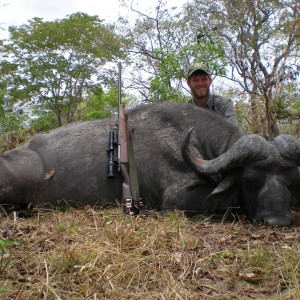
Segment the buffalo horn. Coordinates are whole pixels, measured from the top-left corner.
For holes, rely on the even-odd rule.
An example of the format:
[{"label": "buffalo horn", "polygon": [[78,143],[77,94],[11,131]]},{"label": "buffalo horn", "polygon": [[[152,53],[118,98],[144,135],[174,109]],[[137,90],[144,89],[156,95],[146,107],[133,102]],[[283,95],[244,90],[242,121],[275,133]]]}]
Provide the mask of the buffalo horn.
[{"label": "buffalo horn", "polygon": [[297,139],[290,135],[281,134],[274,139],[273,143],[276,147],[281,155],[283,157],[296,163],[297,166],[300,166],[300,143]]},{"label": "buffalo horn", "polygon": [[245,162],[254,161],[264,160],[269,156],[270,152],[270,144],[264,139],[261,136],[253,134],[254,135],[245,135],[240,138],[234,143],[232,147],[218,157],[214,159],[210,160],[206,160],[196,157],[192,150],[190,146],[190,139],[193,129],[192,127],[187,133],[182,144],[181,150],[183,159],[193,170],[199,173],[208,174],[214,174],[221,173],[234,167],[240,166],[245,164]]}]

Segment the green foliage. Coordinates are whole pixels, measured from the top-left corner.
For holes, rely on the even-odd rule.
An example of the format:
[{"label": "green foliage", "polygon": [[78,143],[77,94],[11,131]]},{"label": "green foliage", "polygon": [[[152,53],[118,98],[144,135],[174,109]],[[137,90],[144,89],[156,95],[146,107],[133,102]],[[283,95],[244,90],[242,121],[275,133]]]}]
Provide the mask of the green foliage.
[{"label": "green foliage", "polygon": [[279,120],[282,119],[289,118],[293,119],[295,117],[297,120],[300,114],[300,93],[299,86],[295,83],[289,83],[287,84],[282,85],[280,90],[277,94],[277,95],[276,99],[274,96],[274,109],[276,113]]},{"label": "green foliage", "polygon": [[289,107],[291,111],[291,113],[296,115],[300,115],[300,89],[299,85],[295,85],[295,89],[294,87],[291,91],[291,89],[288,89],[287,92],[290,97],[289,96],[290,102],[290,103]]},{"label": "green foliage", "polygon": [[24,123],[27,119],[27,116],[21,112],[15,111],[10,111],[0,116],[0,131],[3,132],[14,132],[22,129]]},{"label": "green foliage", "polygon": [[8,251],[7,247],[17,246],[21,244],[15,241],[8,240],[6,239],[0,238],[0,251],[3,253],[7,253]]},{"label": "green foliage", "polygon": [[50,111],[49,112],[45,112],[42,114],[41,114],[31,121],[30,126],[31,129],[36,132],[44,132],[57,128],[59,125],[57,121],[57,119],[54,113]]},{"label": "green foliage", "polygon": [[[265,110],[259,114],[266,116],[257,125],[256,118],[258,112],[254,109],[250,111],[253,115],[251,119],[253,122],[252,127],[257,129],[260,134],[265,134],[268,139],[273,139],[276,134],[276,110],[280,116],[285,113],[283,105],[285,101],[277,101],[278,96],[277,92],[288,83],[295,81],[299,73],[298,67],[299,55],[299,45],[297,38],[299,31],[297,19],[299,15],[299,6],[296,2],[272,0],[268,1],[255,1],[243,0],[239,1],[225,0],[212,1],[206,0],[193,0],[188,3],[185,8],[186,19],[192,30],[198,32],[197,38],[209,45],[220,45],[224,54],[224,62],[231,70],[227,74],[228,79],[238,84],[250,97],[252,107],[259,107]],[[265,105],[259,105],[263,98]]]},{"label": "green foliage", "polygon": [[[224,64],[225,66],[224,57],[224,53],[221,44],[196,42],[183,47],[179,50],[175,52],[167,51],[161,52],[159,49],[154,52],[161,62],[161,63],[158,67],[156,76],[151,78],[150,89],[150,101],[175,101],[186,102],[187,98],[181,89],[173,87],[171,83],[185,81],[186,77],[184,66],[188,65],[187,57],[195,62],[208,63],[213,73],[220,75],[224,75],[225,73]],[[195,37],[191,37],[191,39]]]},{"label": "green foliage", "polygon": [[[77,13],[60,20],[45,22],[39,18],[32,19],[28,23],[18,27],[12,26],[9,30],[10,37],[0,45],[1,60],[0,65],[0,89],[8,89],[3,96],[11,109],[16,102],[18,108],[26,105],[25,111],[34,110],[34,115],[38,118],[33,123],[37,130],[48,130],[57,126],[75,121],[107,117],[115,113],[117,101],[114,94],[97,95],[95,87],[111,88],[116,86],[116,73],[112,70],[104,71],[103,67],[108,62],[114,62],[120,58],[130,65],[130,76],[126,83],[127,87],[140,94],[139,101],[186,101],[189,96],[185,76],[186,67],[193,62],[207,63],[214,75],[223,76],[235,82],[246,93],[263,97],[267,105],[255,106],[268,111],[261,114],[269,117],[261,132],[267,132],[276,118],[284,117],[292,111],[297,112],[297,97],[292,97],[280,87],[292,82],[297,84],[299,51],[299,9],[295,2],[273,0],[256,5],[248,0],[235,1],[221,0],[214,2],[207,0],[199,0],[187,1],[181,9],[170,8],[165,1],[158,0],[157,4],[148,11],[139,11],[133,4],[128,7],[134,20],[130,22],[121,18],[117,28],[112,25],[105,25],[98,17]],[[1,119],[2,127],[12,124],[12,128],[19,128],[24,120],[13,110],[0,110],[0,114],[8,119],[7,124]],[[241,115],[247,128],[254,128],[254,124],[247,124],[256,119],[242,116],[242,109]],[[255,117],[257,112],[249,110]],[[123,53],[130,53],[130,58]]]},{"label": "green foliage", "polygon": [[289,114],[289,113],[285,104],[280,98],[279,100],[274,103],[274,109],[277,115],[277,118],[280,119],[287,117]]},{"label": "green foliage", "polygon": [[291,108],[293,112],[294,112],[299,115],[300,115],[300,98],[296,99],[295,99],[293,103]]},{"label": "green foliage", "polygon": [[157,70],[157,75],[149,78],[150,80],[150,90],[149,101],[158,101],[162,102],[173,101],[178,101],[185,102],[186,100],[181,90],[177,88],[172,86],[172,82],[179,81],[183,78],[184,75],[182,70],[181,61],[182,51],[177,52],[179,53],[167,52],[166,54],[162,53],[160,49],[158,49],[153,52],[161,62]]},{"label": "green foliage", "polygon": [[5,96],[6,94],[5,90],[0,91],[0,133],[7,132],[14,132],[20,130],[25,121],[26,121],[27,117],[23,110],[19,108],[15,107],[10,103],[7,100]]},{"label": "green foliage", "polygon": [[117,112],[118,108],[118,89],[111,89],[106,93],[101,89],[97,89],[90,95],[88,99],[83,102],[78,111],[79,116],[77,117],[81,120],[101,119],[112,116],[113,114]]},{"label": "green foliage", "polygon": [[187,99],[187,90],[185,86],[185,71],[188,65],[194,62],[208,63],[215,74],[224,74],[224,52],[222,42],[214,31],[210,33],[210,40],[207,40],[208,35],[201,38],[198,28],[191,27],[190,16],[186,14],[184,10],[178,10],[174,8],[167,9],[165,1],[158,1],[156,5],[150,11],[144,12],[138,11],[131,6],[131,10],[137,15],[136,22],[132,25],[123,20],[127,30],[126,34],[131,38],[134,52],[137,58],[133,60],[132,80],[135,87],[143,97],[143,101],[181,101],[185,102]]},{"label": "green foliage", "polygon": [[[117,114],[118,110],[118,89],[113,88],[105,92],[100,88],[95,88],[93,92],[90,94],[88,98],[81,103],[78,108],[78,120],[86,120],[101,119],[105,118],[110,117]],[[136,97],[134,95],[126,94],[122,94],[121,97],[122,104],[126,104],[126,108],[130,108],[136,101]]]},{"label": "green foliage", "polygon": [[0,64],[0,87],[7,89],[7,98],[10,102],[28,106],[33,105],[37,111],[51,111],[56,115],[58,126],[74,121],[78,103],[82,102],[85,95],[97,84],[99,85],[99,71],[107,62],[124,57],[124,52],[120,50],[125,44],[124,40],[115,34],[114,26],[103,24],[99,18],[81,13],[75,13],[64,19],[46,22],[39,18],[32,19],[28,23],[17,27],[12,25],[9,29],[10,39],[3,43],[0,48],[3,59]]}]

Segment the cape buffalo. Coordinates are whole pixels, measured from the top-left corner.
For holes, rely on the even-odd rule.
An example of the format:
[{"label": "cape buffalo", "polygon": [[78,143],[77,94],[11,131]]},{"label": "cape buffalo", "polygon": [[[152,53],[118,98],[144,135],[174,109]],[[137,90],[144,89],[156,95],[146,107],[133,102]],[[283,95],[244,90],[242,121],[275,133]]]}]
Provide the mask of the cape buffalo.
[{"label": "cape buffalo", "polygon": [[[140,183],[140,194],[150,209],[169,210],[175,209],[200,213],[221,212],[231,207],[241,206],[250,220],[281,226],[289,225],[291,221],[291,208],[299,205],[298,190],[300,183],[297,167],[300,163],[300,142],[291,136],[281,134],[271,143],[256,135],[242,135],[238,129],[210,111],[182,103],[159,103],[148,105],[143,105],[127,111],[128,125],[132,133],[133,145]],[[122,177],[107,178],[107,157],[108,133],[115,126],[116,118],[78,123],[56,129],[48,133],[35,135],[23,146],[5,153],[0,157],[0,204],[20,205],[26,203],[39,204],[48,203],[55,204],[59,199],[78,205],[95,205],[102,206],[114,203],[121,198]]]}]

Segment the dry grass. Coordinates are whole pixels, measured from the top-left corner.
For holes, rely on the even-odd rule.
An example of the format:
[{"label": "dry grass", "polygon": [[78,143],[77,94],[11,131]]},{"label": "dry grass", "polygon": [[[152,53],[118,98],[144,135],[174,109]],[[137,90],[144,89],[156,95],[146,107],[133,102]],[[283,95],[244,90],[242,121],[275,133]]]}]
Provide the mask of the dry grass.
[{"label": "dry grass", "polygon": [[0,247],[0,299],[159,299],[300,299],[300,251],[299,247],[300,233],[299,227],[282,228],[262,227],[255,228],[245,221],[241,220],[233,222],[215,222],[206,219],[198,220],[187,219],[179,212],[164,214],[152,213],[146,218],[139,217],[133,218],[123,215],[120,209],[104,210],[85,209],[81,210],[70,209],[65,212],[40,210],[36,216],[25,219],[14,218],[14,215],[1,220]]}]

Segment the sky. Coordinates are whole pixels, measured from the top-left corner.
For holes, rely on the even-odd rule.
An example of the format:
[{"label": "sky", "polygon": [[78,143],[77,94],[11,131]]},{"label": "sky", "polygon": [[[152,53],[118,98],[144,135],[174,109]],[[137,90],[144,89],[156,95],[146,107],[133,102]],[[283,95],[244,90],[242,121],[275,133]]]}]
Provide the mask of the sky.
[{"label": "sky", "polygon": [[91,15],[99,15],[100,18],[114,19],[119,9],[119,0],[1,0],[0,15],[0,23],[7,25],[20,25],[26,23],[30,19],[34,17],[40,17],[46,20],[51,20],[63,18],[67,15],[80,11],[84,12]]},{"label": "sky", "polygon": [[[49,21],[66,17],[66,16],[79,11],[92,15],[98,15],[99,17],[107,22],[113,22],[117,20],[119,16],[124,14],[125,9],[121,7],[119,0],[0,0],[0,23],[3,28],[6,28],[11,25],[18,26],[27,23],[27,21],[35,17],[39,17],[44,19],[44,21]],[[146,9],[156,4],[157,0],[133,0],[134,7],[139,7],[139,9]],[[187,0],[167,0],[168,6],[174,6],[181,7]],[[132,1],[128,0],[126,1],[130,3]],[[2,38],[4,33],[2,31]]]}]

